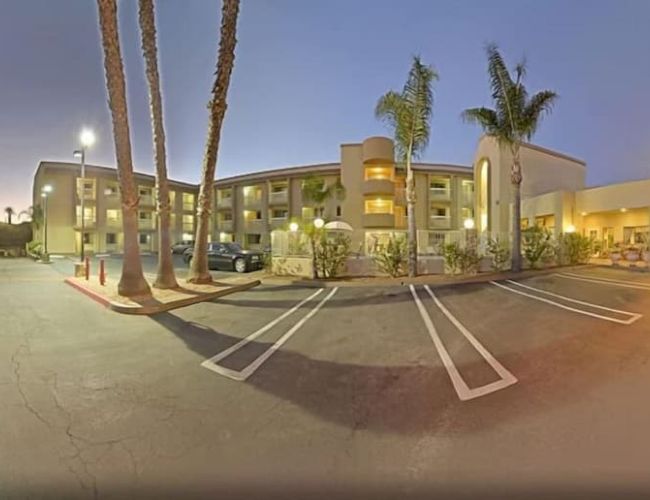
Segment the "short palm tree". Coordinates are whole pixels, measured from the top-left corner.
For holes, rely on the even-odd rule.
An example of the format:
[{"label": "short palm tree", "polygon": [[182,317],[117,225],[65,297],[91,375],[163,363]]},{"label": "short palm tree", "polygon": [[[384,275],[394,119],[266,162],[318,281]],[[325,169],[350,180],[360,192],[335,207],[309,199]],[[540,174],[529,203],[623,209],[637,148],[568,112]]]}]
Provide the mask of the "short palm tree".
[{"label": "short palm tree", "polygon": [[139,0],[139,19],[142,47],[145,63],[146,75],[149,91],[149,99],[154,147],[154,158],[156,167],[157,203],[159,224],[158,259],[157,274],[153,286],[160,289],[174,288],[178,286],[174,272],[171,248],[170,224],[171,212],[166,162],[165,139],[160,81],[158,67],[155,16],[153,0]]},{"label": "short palm tree", "polygon": [[118,285],[118,293],[123,296],[138,296],[150,294],[150,288],[144,277],[139,253],[137,212],[138,208],[138,197],[134,180],[126,96],[124,72],[119,41],[116,0],[98,0],[99,21],[104,59],[105,75],[112,121],[115,151],[122,202],[124,245],[124,252],[121,276]]},{"label": "short palm tree", "polygon": [[[338,177],[334,184],[327,185],[324,179],[313,175],[309,175],[303,180],[301,190],[301,196],[303,204],[312,208],[314,212],[315,217],[323,217],[324,206],[328,200],[332,199],[343,200],[347,192]],[[312,253],[312,278],[318,278],[318,273],[316,263],[316,239],[320,231],[313,224],[306,227],[306,233],[309,237]]]},{"label": "short palm tree", "polygon": [[310,175],[303,180],[301,191],[302,200],[304,204],[314,209],[315,216],[323,216],[322,212],[327,201],[331,199],[343,200],[345,197],[345,189],[338,178],[334,184],[327,185],[324,179],[318,176]]},{"label": "short palm tree", "polygon": [[401,92],[390,91],[381,97],[376,106],[375,113],[377,117],[385,122],[393,129],[395,145],[399,162],[406,164],[406,190],[408,233],[409,276],[415,276],[417,272],[417,229],[415,215],[416,196],[411,161],[422,153],[428,144],[430,135],[430,122],[433,112],[433,94],[432,85],[434,81],[438,79],[438,75],[433,68],[422,63],[419,57],[414,57],[407,80]]},{"label": "short palm tree", "polygon": [[513,188],[512,251],[512,260],[511,269],[517,272],[521,270],[521,194],[522,168],[519,151],[522,142],[531,140],[539,125],[543,115],[550,112],[557,97],[556,93],[550,90],[543,90],[530,97],[523,83],[527,71],[524,61],[514,67],[514,75],[511,75],[496,45],[490,43],[486,48],[488,60],[488,72],[495,109],[483,107],[467,109],[461,114],[466,121],[480,125],[487,135],[495,137],[500,145],[509,149],[512,156],[511,181]]},{"label": "short palm tree", "polygon": [[210,117],[208,127],[208,135],[205,148],[202,171],[202,176],[197,205],[197,224],[194,251],[188,281],[198,283],[208,283],[213,280],[209,272],[207,254],[208,236],[211,230],[211,217],[213,188],[221,131],[227,105],[227,96],[232,70],[234,65],[238,14],[239,10],[239,0],[223,0],[222,7],[219,50],[215,80],[212,91],[212,98],[209,103]]},{"label": "short palm tree", "polygon": [[4,209],[4,211],[7,217],[7,220],[8,224],[12,224],[12,218],[15,213],[15,211],[12,207],[8,206]]}]

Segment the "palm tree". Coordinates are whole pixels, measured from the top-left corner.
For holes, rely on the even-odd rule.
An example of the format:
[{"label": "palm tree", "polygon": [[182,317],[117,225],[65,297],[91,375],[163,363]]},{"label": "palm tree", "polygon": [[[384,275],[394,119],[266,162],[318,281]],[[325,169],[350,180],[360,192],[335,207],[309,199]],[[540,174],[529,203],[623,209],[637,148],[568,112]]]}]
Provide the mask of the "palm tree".
[{"label": "palm tree", "polygon": [[12,224],[12,217],[15,213],[15,211],[12,207],[8,206],[4,209],[4,211],[7,217],[7,220],[8,224]]},{"label": "palm tree", "polygon": [[[342,184],[339,177],[334,184],[327,185],[324,179],[313,175],[309,175],[303,180],[301,190],[301,197],[304,204],[313,208],[315,218],[323,216],[324,206],[328,200],[332,199],[343,200],[346,194],[345,188]],[[305,228],[310,241],[312,253],[312,276],[314,279],[318,278],[318,272],[316,264],[316,242],[319,231],[312,223]]]},{"label": "palm tree", "polygon": [[432,85],[433,81],[438,79],[438,75],[432,67],[423,64],[417,55],[413,60],[407,80],[401,92],[390,91],[381,97],[376,105],[375,116],[387,123],[393,130],[398,160],[406,165],[406,190],[408,233],[409,276],[414,277],[417,273],[417,239],[415,213],[416,196],[411,161],[419,156],[428,144],[430,133],[430,122],[433,112],[433,96]]},{"label": "palm tree", "polygon": [[139,0],[139,21],[141,33],[142,50],[144,55],[149,93],[149,98],[156,170],[158,215],[159,221],[159,236],[157,276],[152,286],[163,289],[179,287],[174,272],[171,249],[170,224],[170,204],[166,162],[165,136],[162,112],[162,104],[157,56],[155,16],[153,0]]},{"label": "palm tree", "polygon": [[24,210],[19,213],[19,218],[23,215],[27,216],[31,222],[33,227],[34,231],[37,231],[43,223],[44,215],[42,207],[39,205],[34,205],[25,210]]},{"label": "palm tree", "polygon": [[124,73],[119,42],[116,0],[97,0],[104,58],[105,75],[113,127],[113,132],[123,215],[124,249],[122,272],[118,286],[118,293],[123,296],[150,295],[150,287],[144,278],[139,254],[137,210],[139,201],[134,181],[126,97]]},{"label": "palm tree", "polygon": [[188,281],[196,283],[208,283],[213,281],[208,269],[207,250],[207,242],[209,233],[212,207],[212,194],[222,125],[227,107],[226,99],[235,57],[236,35],[239,6],[239,0],[223,0],[218,58],[215,81],[212,90],[212,98],[209,104],[210,116],[202,169],[202,177],[197,206],[197,227],[195,239],[195,246]]},{"label": "palm tree", "polygon": [[313,208],[315,216],[323,216],[323,212],[324,206],[328,200],[332,199],[343,200],[346,193],[345,188],[338,177],[335,183],[327,185],[324,179],[313,175],[309,175],[303,180],[301,190],[301,195],[303,203]]},{"label": "palm tree", "polygon": [[521,271],[521,192],[522,170],[519,152],[521,143],[525,141],[530,141],[537,129],[544,113],[550,113],[557,96],[555,92],[548,90],[540,91],[530,98],[523,83],[526,72],[525,62],[521,62],[514,67],[514,75],[511,75],[496,45],[490,43],[486,49],[488,60],[488,72],[495,109],[480,107],[465,110],[462,115],[466,121],[480,125],[486,134],[495,137],[500,146],[507,147],[512,155],[511,182],[513,188],[512,257],[511,269],[516,272]]}]

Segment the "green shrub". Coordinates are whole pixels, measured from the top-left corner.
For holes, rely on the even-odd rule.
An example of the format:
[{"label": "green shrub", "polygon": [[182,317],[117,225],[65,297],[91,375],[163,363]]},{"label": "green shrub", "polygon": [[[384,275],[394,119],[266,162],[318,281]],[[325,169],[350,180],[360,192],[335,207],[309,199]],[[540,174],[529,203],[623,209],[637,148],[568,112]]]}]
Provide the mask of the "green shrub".
[{"label": "green shrub", "polygon": [[25,246],[27,255],[35,259],[40,259],[43,255],[43,244],[38,241],[29,241]]},{"label": "green shrub", "polygon": [[558,265],[574,265],[583,263],[587,263],[592,252],[593,245],[593,241],[589,238],[576,233],[563,233],[560,236],[555,247],[555,253]]},{"label": "green shrub", "polygon": [[506,269],[511,259],[508,243],[500,241],[498,237],[494,239],[489,238],[487,242],[488,253],[492,259],[491,265],[493,270],[498,272]]},{"label": "green shrub", "polygon": [[325,231],[321,231],[320,237],[314,239],[314,262],[317,272],[316,277],[333,278],[337,276],[348,256],[350,252],[350,238],[344,235],[337,233],[334,237],[328,238]]},{"label": "green shrub", "polygon": [[376,264],[381,271],[388,274],[392,277],[396,277],[404,274],[408,257],[408,250],[406,237],[401,236],[390,236],[388,242],[385,247],[381,248],[373,257]]},{"label": "green shrub", "polygon": [[478,268],[480,261],[480,256],[474,248],[463,248],[456,242],[452,243],[446,244],[443,247],[443,254],[445,261],[445,265],[448,271],[452,274],[456,274],[459,272],[463,274],[471,272],[474,273],[478,272]]},{"label": "green shrub", "polygon": [[533,226],[522,231],[522,247],[524,256],[532,268],[536,268],[540,262],[546,261],[552,257],[554,253],[554,247],[551,238],[551,233],[543,227]]}]

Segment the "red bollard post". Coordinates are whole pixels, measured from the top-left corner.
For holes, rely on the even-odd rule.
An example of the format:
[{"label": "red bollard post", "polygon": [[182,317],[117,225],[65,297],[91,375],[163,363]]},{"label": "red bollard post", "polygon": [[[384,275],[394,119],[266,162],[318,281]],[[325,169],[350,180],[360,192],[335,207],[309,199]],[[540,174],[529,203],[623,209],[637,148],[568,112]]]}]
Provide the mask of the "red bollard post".
[{"label": "red bollard post", "polygon": [[89,258],[90,257],[85,257],[85,279],[88,280],[89,280],[90,269]]},{"label": "red bollard post", "polygon": [[104,286],[106,277],[105,274],[105,264],[104,259],[101,259],[100,262],[99,279],[100,285]]}]

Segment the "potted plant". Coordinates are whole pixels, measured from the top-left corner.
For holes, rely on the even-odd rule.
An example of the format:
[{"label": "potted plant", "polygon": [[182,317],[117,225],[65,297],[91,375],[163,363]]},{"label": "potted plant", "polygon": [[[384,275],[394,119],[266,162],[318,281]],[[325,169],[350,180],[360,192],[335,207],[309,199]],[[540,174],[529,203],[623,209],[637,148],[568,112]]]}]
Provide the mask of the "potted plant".
[{"label": "potted plant", "polygon": [[631,247],[628,247],[624,254],[625,260],[632,263],[632,266],[634,266],[636,262],[640,259],[640,251],[637,247],[633,246],[629,246]]},{"label": "potted plant", "polygon": [[613,267],[614,266],[618,265],[618,263],[621,259],[622,258],[622,254],[620,246],[620,244],[616,243],[613,247],[609,253],[609,256],[612,262]]}]

